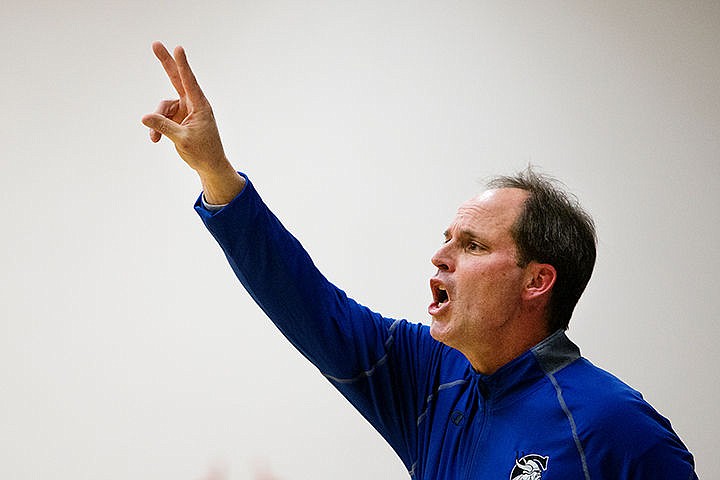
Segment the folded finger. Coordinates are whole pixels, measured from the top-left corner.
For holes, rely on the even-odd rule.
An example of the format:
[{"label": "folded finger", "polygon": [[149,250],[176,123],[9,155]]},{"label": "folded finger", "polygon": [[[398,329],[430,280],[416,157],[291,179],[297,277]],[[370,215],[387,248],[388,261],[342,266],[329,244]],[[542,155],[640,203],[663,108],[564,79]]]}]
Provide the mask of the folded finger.
[{"label": "folded finger", "polygon": [[177,65],[175,60],[161,42],[153,42],[152,48],[155,55],[161,63],[173,86],[179,95],[182,97],[185,93],[182,80],[178,71]]},{"label": "folded finger", "polygon": [[155,130],[151,129],[149,132],[150,138],[153,143],[155,143],[159,142],[162,137],[162,134]]},{"label": "folded finger", "polygon": [[168,118],[173,117],[178,112],[180,101],[176,99],[174,100],[164,100],[160,102],[154,113],[162,115]]},{"label": "folded finger", "polygon": [[[179,105],[179,100],[165,100],[160,102],[154,113],[161,115],[167,118],[171,118],[178,113]],[[156,144],[161,138],[162,134],[156,130],[150,129],[150,139]]]}]

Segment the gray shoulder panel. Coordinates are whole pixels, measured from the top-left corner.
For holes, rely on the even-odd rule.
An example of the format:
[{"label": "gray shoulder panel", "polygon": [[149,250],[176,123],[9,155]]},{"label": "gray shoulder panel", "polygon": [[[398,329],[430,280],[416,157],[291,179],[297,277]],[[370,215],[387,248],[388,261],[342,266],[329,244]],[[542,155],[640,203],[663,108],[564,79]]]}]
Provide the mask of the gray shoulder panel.
[{"label": "gray shoulder panel", "polygon": [[580,349],[566,336],[564,331],[558,330],[533,348],[532,351],[541,367],[547,374],[554,374],[580,357]]}]

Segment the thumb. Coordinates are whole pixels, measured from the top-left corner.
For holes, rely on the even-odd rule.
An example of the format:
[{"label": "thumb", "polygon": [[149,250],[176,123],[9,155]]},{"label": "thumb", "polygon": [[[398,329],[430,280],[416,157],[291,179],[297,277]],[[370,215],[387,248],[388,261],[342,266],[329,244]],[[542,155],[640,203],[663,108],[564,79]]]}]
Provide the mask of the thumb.
[{"label": "thumb", "polygon": [[181,134],[182,127],[175,122],[157,113],[151,113],[142,117],[141,122],[147,127],[159,133],[168,137],[171,141],[175,142]]}]

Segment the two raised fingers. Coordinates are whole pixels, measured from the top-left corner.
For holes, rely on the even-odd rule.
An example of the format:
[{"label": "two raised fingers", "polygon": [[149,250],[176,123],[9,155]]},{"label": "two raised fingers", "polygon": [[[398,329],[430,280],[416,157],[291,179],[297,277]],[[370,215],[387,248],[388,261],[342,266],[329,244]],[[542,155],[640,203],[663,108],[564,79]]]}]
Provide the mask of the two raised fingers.
[{"label": "two raised fingers", "polygon": [[[173,57],[161,42],[154,42],[152,46],[153,52],[161,63],[173,86],[185,105],[188,114],[195,110],[209,106],[205,97],[188,62],[184,49],[179,46],[175,48]],[[167,100],[160,103],[155,112],[144,116],[141,122],[151,129],[150,134],[151,141],[158,142],[163,134],[167,136],[172,140],[179,132],[182,119],[177,122],[171,120],[178,112],[180,100]]]},{"label": "two raised fingers", "polygon": [[186,54],[184,50],[181,46],[176,46],[173,58],[163,44],[159,42],[154,42],[152,46],[153,51],[158,59],[161,63],[173,86],[181,98],[186,97],[189,106],[198,106],[206,103],[205,97],[187,60]]}]

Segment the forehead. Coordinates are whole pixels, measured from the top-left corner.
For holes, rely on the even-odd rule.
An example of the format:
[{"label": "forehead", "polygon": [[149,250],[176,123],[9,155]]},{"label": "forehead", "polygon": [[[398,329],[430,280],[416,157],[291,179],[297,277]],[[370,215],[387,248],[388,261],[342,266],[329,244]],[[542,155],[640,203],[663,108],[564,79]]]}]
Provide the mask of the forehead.
[{"label": "forehead", "polygon": [[459,206],[455,219],[454,225],[472,229],[481,229],[486,230],[490,228],[509,231],[522,211],[524,203],[529,194],[525,190],[514,188],[501,188],[488,190],[468,200]]}]

